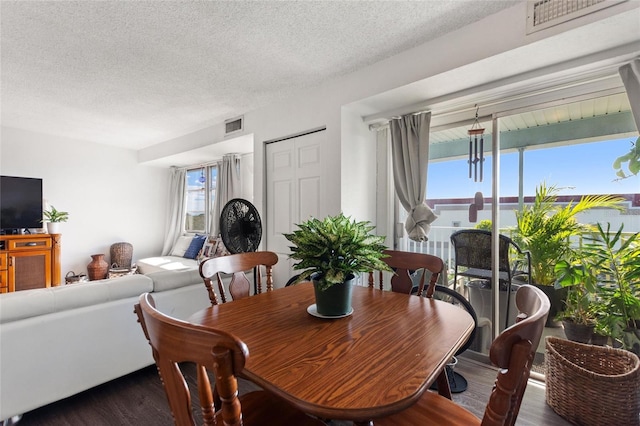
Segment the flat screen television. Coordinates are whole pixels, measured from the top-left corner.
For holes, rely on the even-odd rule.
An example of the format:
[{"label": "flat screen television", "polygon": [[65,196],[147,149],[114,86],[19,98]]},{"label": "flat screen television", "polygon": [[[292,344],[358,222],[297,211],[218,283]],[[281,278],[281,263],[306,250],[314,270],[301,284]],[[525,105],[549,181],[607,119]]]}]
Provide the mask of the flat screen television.
[{"label": "flat screen television", "polygon": [[42,179],[36,178],[5,176],[0,176],[0,229],[8,234],[24,229],[33,228],[42,228],[43,206]]}]

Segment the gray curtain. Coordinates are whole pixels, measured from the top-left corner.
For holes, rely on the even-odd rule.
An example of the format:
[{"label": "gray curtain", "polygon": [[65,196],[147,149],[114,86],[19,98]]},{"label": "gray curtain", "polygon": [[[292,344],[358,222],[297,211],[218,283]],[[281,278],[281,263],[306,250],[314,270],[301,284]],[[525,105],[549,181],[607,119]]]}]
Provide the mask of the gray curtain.
[{"label": "gray curtain", "polygon": [[184,228],[185,212],[185,202],[186,170],[172,167],[169,188],[169,194],[170,210],[167,218],[166,231],[162,252],[163,256],[170,253],[178,238],[182,233]]},{"label": "gray curtain", "polygon": [[239,154],[226,154],[218,165],[218,174],[215,198],[211,213],[210,234],[215,236],[219,234],[219,218],[222,209],[230,199],[241,197],[241,189],[240,168],[241,158]]},{"label": "gray curtain", "polygon": [[619,68],[619,72],[629,99],[633,116],[636,124],[636,128],[640,131],[640,59],[637,58],[629,63],[624,65]]},{"label": "gray curtain", "polygon": [[409,238],[415,241],[427,241],[430,225],[437,217],[425,202],[426,193],[428,159],[429,151],[429,130],[431,115],[430,111],[425,113],[407,115],[390,121],[393,172],[395,189],[400,202],[408,213],[405,228]]}]

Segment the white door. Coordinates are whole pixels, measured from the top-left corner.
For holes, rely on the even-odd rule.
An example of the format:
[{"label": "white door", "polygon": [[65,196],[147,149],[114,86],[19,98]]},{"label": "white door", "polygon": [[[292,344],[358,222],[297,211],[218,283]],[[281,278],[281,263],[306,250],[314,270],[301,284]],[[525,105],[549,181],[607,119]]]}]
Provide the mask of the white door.
[{"label": "white door", "polygon": [[293,262],[287,259],[290,252],[289,241],[282,235],[298,228],[294,225],[313,217],[322,218],[321,206],[323,177],[322,146],[326,133],[325,131],[318,131],[293,138],[267,144],[266,149],[266,184],[267,216],[266,249],[279,254],[279,261],[274,270],[274,283],[276,287],[284,286],[287,280],[296,273],[292,268]]}]

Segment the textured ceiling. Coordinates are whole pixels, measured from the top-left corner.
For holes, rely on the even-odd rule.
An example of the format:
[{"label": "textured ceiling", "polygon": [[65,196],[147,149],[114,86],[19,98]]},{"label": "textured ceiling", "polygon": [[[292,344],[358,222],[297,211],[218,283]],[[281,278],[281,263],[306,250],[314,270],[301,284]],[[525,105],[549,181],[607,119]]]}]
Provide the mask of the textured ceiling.
[{"label": "textured ceiling", "polygon": [[140,149],[242,114],[287,96],[300,89],[315,86],[423,43],[513,5],[517,0],[329,1],[205,1],[2,1],[0,5],[1,125],[113,145]]}]

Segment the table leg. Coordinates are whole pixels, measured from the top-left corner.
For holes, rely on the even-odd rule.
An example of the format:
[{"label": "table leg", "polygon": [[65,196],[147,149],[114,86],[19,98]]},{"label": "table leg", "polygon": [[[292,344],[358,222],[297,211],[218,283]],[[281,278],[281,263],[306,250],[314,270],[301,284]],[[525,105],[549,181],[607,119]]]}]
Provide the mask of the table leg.
[{"label": "table leg", "polygon": [[442,396],[446,398],[451,400],[452,396],[448,378],[447,374],[446,367],[441,370],[441,372],[437,378],[438,393]]}]

